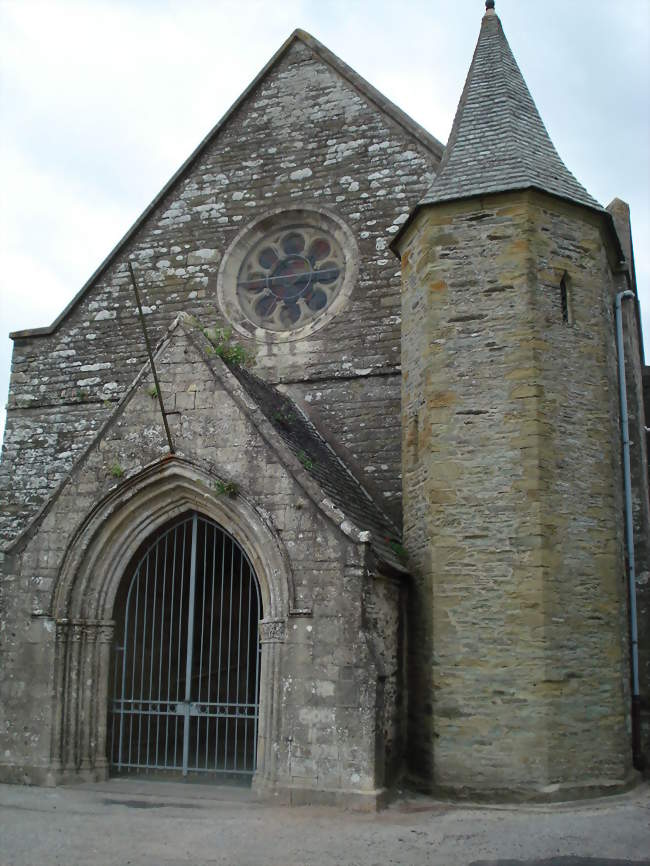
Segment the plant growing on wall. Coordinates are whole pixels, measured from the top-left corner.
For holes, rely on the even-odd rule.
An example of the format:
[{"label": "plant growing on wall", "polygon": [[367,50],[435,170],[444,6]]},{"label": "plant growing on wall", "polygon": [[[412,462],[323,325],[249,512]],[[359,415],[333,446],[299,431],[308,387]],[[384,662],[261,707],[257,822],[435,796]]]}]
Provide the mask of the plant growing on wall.
[{"label": "plant growing on wall", "polygon": [[408,553],[401,543],[395,539],[387,538],[390,548],[403,563],[407,561],[409,557]]},{"label": "plant growing on wall", "polygon": [[248,352],[239,343],[232,341],[232,329],[215,327],[211,329],[203,329],[203,333],[209,341],[215,354],[227,363],[233,365],[250,366],[254,357]]},{"label": "plant growing on wall", "polygon": [[309,471],[314,467],[316,461],[305,452],[302,450],[298,452],[297,456],[299,460],[305,469]]},{"label": "plant growing on wall", "polygon": [[218,480],[215,484],[215,489],[218,495],[225,495],[231,498],[233,498],[239,494],[239,487],[237,483],[233,481],[228,481]]},{"label": "plant growing on wall", "polygon": [[272,416],[273,420],[284,427],[289,427],[293,421],[297,420],[296,414],[287,409],[282,408],[275,411]]}]

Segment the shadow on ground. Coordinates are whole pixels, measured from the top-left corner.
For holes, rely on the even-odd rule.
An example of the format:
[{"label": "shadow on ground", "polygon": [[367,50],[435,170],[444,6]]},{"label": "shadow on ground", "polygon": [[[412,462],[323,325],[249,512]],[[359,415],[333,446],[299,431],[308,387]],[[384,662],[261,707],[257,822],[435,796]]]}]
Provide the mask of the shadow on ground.
[{"label": "shadow on ground", "polygon": [[468,866],[650,866],[650,860],[612,859],[605,859],[598,857],[563,856],[544,859],[508,860],[484,860],[474,861]]}]

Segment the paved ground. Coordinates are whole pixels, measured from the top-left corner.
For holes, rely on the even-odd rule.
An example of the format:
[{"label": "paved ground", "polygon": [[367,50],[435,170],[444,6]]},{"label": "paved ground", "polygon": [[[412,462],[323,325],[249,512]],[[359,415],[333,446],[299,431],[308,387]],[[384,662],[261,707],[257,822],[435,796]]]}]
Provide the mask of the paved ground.
[{"label": "paved ground", "polygon": [[405,797],[377,816],[310,807],[288,809],[254,803],[247,791],[199,785],[113,780],[104,784],[48,789],[0,785],[0,866],[181,866],[403,866],[611,866],[650,865],[650,786],[645,785],[621,797],[550,806],[486,807],[457,806],[421,797]]}]

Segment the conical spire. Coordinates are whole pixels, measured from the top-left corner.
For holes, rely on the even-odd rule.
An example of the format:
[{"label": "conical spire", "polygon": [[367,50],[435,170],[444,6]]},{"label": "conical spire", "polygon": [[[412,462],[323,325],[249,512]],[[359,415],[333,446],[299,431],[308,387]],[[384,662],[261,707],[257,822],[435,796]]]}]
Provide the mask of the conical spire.
[{"label": "conical spire", "polygon": [[477,45],[439,172],[432,186],[420,203],[424,205],[489,193],[533,187],[592,208],[603,210],[564,165],[553,145],[507,41],[492,0],[488,0]]}]

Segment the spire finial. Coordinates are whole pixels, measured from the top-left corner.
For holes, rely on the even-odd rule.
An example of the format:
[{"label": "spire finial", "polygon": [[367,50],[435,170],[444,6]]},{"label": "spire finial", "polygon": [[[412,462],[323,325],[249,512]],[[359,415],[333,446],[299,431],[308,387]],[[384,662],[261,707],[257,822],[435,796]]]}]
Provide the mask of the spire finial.
[{"label": "spire finial", "polygon": [[486,10],[487,11],[494,11],[495,7],[495,0],[486,0],[485,4]]}]

